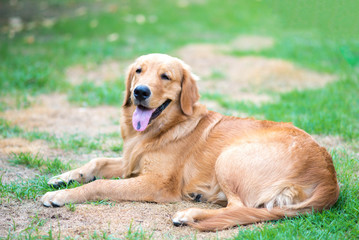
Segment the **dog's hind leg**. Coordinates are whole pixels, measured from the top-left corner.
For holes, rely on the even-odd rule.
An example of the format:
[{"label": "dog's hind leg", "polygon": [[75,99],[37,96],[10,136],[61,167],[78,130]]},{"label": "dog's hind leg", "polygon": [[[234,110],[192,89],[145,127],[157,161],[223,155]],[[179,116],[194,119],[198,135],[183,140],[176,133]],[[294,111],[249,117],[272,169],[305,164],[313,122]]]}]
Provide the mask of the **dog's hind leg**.
[{"label": "dog's hind leg", "polygon": [[49,185],[56,187],[75,181],[82,183],[86,183],[92,181],[97,179],[95,178],[105,178],[107,179],[117,177],[123,177],[124,171],[124,163],[122,158],[97,158],[92,160],[83,166],[79,168],[69,171],[57,176],[52,177],[48,182]]},{"label": "dog's hind leg", "polygon": [[[217,159],[215,169],[216,178],[221,189],[228,199],[228,204],[225,208],[217,209],[203,209],[193,208],[178,212],[174,215],[173,222],[176,226],[183,225],[189,225],[201,230],[207,231],[218,230],[241,224],[247,224],[262,221],[279,219],[285,216],[292,216],[296,214],[296,211],[287,211],[276,208],[270,210],[261,206],[273,199],[284,199],[283,205],[291,205],[296,197],[298,187],[286,188],[282,191],[277,190],[286,186],[285,178],[288,164],[283,165],[284,160],[279,158],[286,158],[287,154],[283,151],[276,155],[274,146],[269,146],[259,143],[246,143],[239,146],[233,146],[222,153]],[[273,191],[267,191],[271,186]],[[280,186],[278,182],[284,183]]]},{"label": "dog's hind leg", "polygon": [[[239,196],[234,193],[228,187],[224,182],[229,180],[223,176],[227,173],[225,169],[220,169],[216,166],[216,177],[221,190],[226,196],[228,203],[225,208],[215,209],[208,209],[190,208],[185,210],[179,211],[173,216],[172,221],[175,226],[190,225],[195,226],[197,222],[201,222],[202,221],[213,217],[217,215],[222,215],[230,209],[234,207],[244,207],[243,203]],[[220,156],[217,162],[220,161]]]},{"label": "dog's hind leg", "polygon": [[[205,220],[210,219],[218,215],[222,215],[227,213],[227,212],[232,210],[233,208],[244,207],[243,203],[240,198],[236,195],[230,192],[226,191],[226,187],[224,185],[224,189],[222,188],[224,191],[228,200],[228,204],[225,208],[213,209],[209,209],[191,208],[179,211],[173,216],[172,221],[175,226],[179,226],[188,225],[195,227],[201,230],[205,230],[207,229],[202,229],[197,226],[198,224],[197,223]],[[210,230],[214,230],[216,229],[212,229]]]}]

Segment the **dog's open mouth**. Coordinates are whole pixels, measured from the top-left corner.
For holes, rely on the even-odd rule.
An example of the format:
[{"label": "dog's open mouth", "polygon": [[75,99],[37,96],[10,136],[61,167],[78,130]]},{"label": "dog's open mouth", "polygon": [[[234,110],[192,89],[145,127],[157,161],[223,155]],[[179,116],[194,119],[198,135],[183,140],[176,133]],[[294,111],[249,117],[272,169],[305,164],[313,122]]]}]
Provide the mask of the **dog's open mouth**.
[{"label": "dog's open mouth", "polygon": [[153,120],[158,117],[165,108],[170,104],[171,100],[167,99],[162,105],[155,109],[151,109],[138,105],[135,110],[132,117],[132,122],[133,126],[136,131],[144,131],[151,122]]}]

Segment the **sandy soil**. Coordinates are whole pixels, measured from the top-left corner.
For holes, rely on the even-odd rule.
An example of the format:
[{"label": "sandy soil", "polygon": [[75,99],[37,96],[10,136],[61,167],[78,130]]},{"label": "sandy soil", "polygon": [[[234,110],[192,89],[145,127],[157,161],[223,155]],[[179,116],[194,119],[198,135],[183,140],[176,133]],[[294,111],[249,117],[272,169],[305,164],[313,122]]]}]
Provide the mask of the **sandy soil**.
[{"label": "sandy soil", "polygon": [[10,109],[0,114],[0,118],[4,118],[12,123],[17,125],[26,130],[31,131],[37,130],[51,133],[60,136],[64,134],[72,134],[83,133],[89,136],[96,136],[100,134],[112,133],[120,131],[119,125],[120,111],[118,107],[104,106],[96,107],[92,108],[88,107],[84,107],[72,106],[68,103],[66,95],[54,94],[49,95],[43,95],[38,98],[35,104],[28,108],[24,109]]},{"label": "sandy soil", "polygon": [[[0,154],[0,171],[1,181],[3,184],[7,184],[14,181],[20,181],[28,179],[34,178],[39,172],[33,169],[30,169],[26,167],[18,165],[14,166],[12,165],[8,162],[9,156],[7,155]],[[3,220],[1,217],[1,221]]]},{"label": "sandy soil", "polygon": [[104,82],[108,81],[112,81],[118,79],[126,73],[128,65],[132,62],[126,61],[121,62],[112,60],[114,61],[106,61],[99,65],[89,64],[85,66],[81,65],[77,65],[67,68],[65,72],[66,76],[65,77],[67,81],[74,85],[78,85],[85,81],[89,81],[95,83],[96,85],[100,85]]},{"label": "sandy soil", "polygon": [[2,183],[8,183],[12,181],[16,181],[35,177],[36,175],[41,173],[35,169],[30,169],[20,165],[13,165],[9,163],[9,159],[11,159],[13,154],[25,153],[29,153],[40,158],[52,160],[56,158],[60,160],[65,163],[70,163],[72,167],[78,167],[86,163],[90,160],[99,157],[118,157],[118,153],[113,152],[109,151],[105,153],[101,151],[96,151],[81,153],[70,151],[65,151],[60,149],[52,148],[46,141],[40,140],[36,140],[31,142],[25,139],[21,138],[9,138],[5,139],[0,139],[0,176],[2,176]]},{"label": "sandy soil", "polygon": [[227,50],[248,51],[259,51],[272,48],[274,46],[275,42],[273,38],[267,36],[247,35],[240,35],[232,41],[229,45],[230,46],[226,45],[222,46],[222,49]]},{"label": "sandy soil", "polygon": [[36,214],[41,218],[47,220],[45,225],[40,229],[46,233],[52,226],[55,237],[61,230],[61,236],[80,236],[85,239],[95,231],[98,233],[105,232],[118,237],[126,235],[129,227],[132,222],[132,229],[135,230],[141,227],[148,233],[153,235],[154,239],[164,238],[167,239],[193,239],[194,234],[199,239],[214,239],[218,237],[230,237],[238,232],[239,228],[235,228],[215,233],[201,233],[189,227],[174,227],[171,222],[171,217],[176,211],[190,207],[211,208],[217,208],[217,206],[209,204],[199,203],[182,202],[170,204],[165,204],[130,202],[115,203],[111,205],[96,205],[86,204],[76,205],[74,213],[65,207],[61,208],[46,208],[40,205],[38,202],[28,201],[19,202],[11,200],[12,201],[3,204],[0,216],[0,236],[5,236],[7,231],[14,221],[17,225],[18,233],[30,224]]}]

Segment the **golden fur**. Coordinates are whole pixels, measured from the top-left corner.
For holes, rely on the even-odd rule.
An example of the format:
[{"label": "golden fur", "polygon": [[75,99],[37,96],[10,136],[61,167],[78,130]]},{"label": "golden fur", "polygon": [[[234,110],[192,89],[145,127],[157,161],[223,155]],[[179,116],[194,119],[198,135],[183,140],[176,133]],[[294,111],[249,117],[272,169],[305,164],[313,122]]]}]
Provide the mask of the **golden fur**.
[{"label": "golden fur", "polygon": [[[56,191],[45,194],[41,200],[45,206],[61,206],[69,202],[79,203],[90,200],[109,199],[116,201],[126,200],[137,201],[169,202],[192,199],[222,204],[224,208],[211,210],[193,208],[177,212],[172,219],[175,225],[188,224],[202,230],[218,230],[241,224],[247,224],[262,221],[279,219],[285,217],[329,208],[337,201],[339,189],[334,168],[330,154],[308,134],[289,123],[281,123],[225,116],[215,112],[208,111],[204,105],[198,103],[199,96],[195,80],[196,76],[192,74],[188,66],[180,60],[163,54],[151,54],[140,57],[130,67],[126,82],[126,90],[121,119],[121,131],[124,142],[123,158],[104,158],[94,159],[82,167],[52,178],[48,184],[56,185],[73,180],[81,182],[88,182],[96,178],[122,177],[122,180],[101,179],[73,189]],[[142,131],[136,131],[132,125],[132,118],[136,108],[133,91],[138,85],[147,86],[151,91],[147,107],[151,109],[158,108],[167,99],[171,100],[169,106]],[[169,79],[163,79],[164,72]]]}]

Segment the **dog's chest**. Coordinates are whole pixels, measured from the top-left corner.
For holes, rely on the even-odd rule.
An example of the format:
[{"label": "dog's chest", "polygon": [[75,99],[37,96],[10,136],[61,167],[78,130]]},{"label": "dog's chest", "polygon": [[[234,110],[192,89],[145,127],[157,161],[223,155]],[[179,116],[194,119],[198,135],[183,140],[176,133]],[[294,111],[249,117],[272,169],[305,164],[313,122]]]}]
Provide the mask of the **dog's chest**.
[{"label": "dog's chest", "polygon": [[166,145],[168,146],[162,148],[158,150],[148,151],[142,153],[140,162],[142,171],[142,173],[156,173],[162,175],[170,175],[174,173],[178,174],[178,173],[182,171],[183,165],[183,158],[180,153],[181,152],[176,151],[175,147],[170,145]]}]

